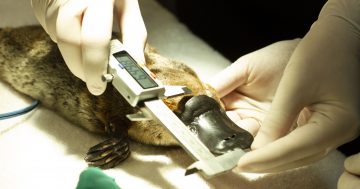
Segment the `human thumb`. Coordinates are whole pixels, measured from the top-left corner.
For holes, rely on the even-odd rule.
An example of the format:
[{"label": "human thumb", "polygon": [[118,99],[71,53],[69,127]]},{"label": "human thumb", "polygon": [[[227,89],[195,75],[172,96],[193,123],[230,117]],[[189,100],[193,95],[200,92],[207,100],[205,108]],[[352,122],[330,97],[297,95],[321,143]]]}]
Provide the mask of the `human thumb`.
[{"label": "human thumb", "polygon": [[[298,74],[297,69],[292,66],[288,66],[284,73],[274,97],[273,101],[268,114],[266,115],[262,124],[256,136],[252,145],[252,149],[256,149],[261,147],[275,140],[284,136],[290,132],[293,128],[296,123],[298,116],[301,111],[305,106],[306,102],[306,95],[304,91],[303,82],[299,81],[300,76]],[[294,63],[290,61],[289,64]]]}]

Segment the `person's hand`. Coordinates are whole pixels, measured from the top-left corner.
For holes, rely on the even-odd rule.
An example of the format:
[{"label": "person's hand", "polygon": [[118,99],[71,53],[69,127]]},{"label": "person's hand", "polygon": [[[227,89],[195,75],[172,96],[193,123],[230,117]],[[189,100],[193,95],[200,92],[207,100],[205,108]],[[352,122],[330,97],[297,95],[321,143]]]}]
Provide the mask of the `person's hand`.
[{"label": "person's hand", "polygon": [[338,189],[354,189],[359,187],[360,185],[360,153],[358,153],[347,158],[344,163],[345,170],[343,174],[340,177],[338,183]]},{"label": "person's hand", "polygon": [[50,36],[52,40],[56,42],[68,67],[73,74],[84,81],[85,81],[90,92],[95,95],[99,95],[103,93],[106,87],[106,82],[102,81],[101,76],[107,72],[107,68],[109,53],[109,46],[112,33],[113,19],[113,12],[121,27],[122,41],[126,50],[136,59],[139,64],[145,64],[145,60],[143,52],[147,36],[146,30],[137,0],[89,0],[85,1],[79,0],[31,0],[35,15],[42,26]]},{"label": "person's hand", "polygon": [[[310,164],[324,157],[332,150],[356,137],[360,131],[360,87],[359,83],[360,79],[360,1],[354,0],[329,0],[322,10],[317,20],[296,48],[290,59],[284,72],[272,103],[252,144],[252,151],[246,154],[239,160],[237,170],[245,172],[272,172],[285,170]],[[300,112],[307,110],[307,115],[299,124],[298,117]],[[297,122],[298,126],[294,127]]]},{"label": "person's hand", "polygon": [[241,57],[228,67],[213,77],[207,82],[216,90],[224,105],[228,116],[239,126],[248,131],[255,136],[265,115],[268,111],[275,94],[276,89],[281,78],[287,63],[293,51],[300,40],[296,39],[294,40],[288,40],[275,43],[251,53]]}]

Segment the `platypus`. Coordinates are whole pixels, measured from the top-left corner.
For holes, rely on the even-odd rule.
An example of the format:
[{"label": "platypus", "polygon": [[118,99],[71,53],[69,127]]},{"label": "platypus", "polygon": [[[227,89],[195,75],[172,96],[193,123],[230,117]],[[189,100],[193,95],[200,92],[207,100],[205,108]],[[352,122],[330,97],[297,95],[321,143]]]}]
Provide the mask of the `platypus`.
[{"label": "platypus", "polygon": [[[166,129],[154,120],[142,121],[130,121],[126,118],[127,114],[136,113],[139,109],[130,105],[111,84],[107,85],[106,91],[102,95],[94,96],[89,92],[84,82],[73,75],[67,67],[56,44],[50,38],[41,26],[24,26],[24,27],[0,29],[0,79],[10,85],[16,90],[33,98],[40,101],[42,105],[56,112],[71,122],[91,132],[106,136],[106,140],[90,148],[85,158],[89,165],[105,168],[111,168],[124,161],[130,154],[129,139],[150,145],[163,146],[177,146],[178,142],[174,138]],[[147,44],[145,50],[146,67],[165,85],[179,85],[188,87],[192,92],[189,94],[163,99],[165,103],[190,129],[195,126],[194,134],[204,141],[210,150],[216,154],[221,154],[238,147],[249,148],[252,141],[251,134],[233,124],[223,111],[221,102],[213,88],[200,80],[195,71],[183,63],[160,55],[154,48]],[[194,123],[200,118],[210,120],[206,126]],[[214,116],[214,112],[221,113]]]}]

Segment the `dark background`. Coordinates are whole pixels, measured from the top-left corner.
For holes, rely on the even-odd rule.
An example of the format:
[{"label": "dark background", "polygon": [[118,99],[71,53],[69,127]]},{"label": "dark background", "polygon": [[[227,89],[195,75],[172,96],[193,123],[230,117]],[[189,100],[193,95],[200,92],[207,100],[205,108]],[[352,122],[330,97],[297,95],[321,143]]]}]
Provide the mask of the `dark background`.
[{"label": "dark background", "polygon": [[187,25],[191,31],[207,42],[231,61],[235,61],[240,56],[263,47],[276,41],[303,37],[310,27],[312,23],[316,20],[321,8],[327,0],[304,0],[300,1],[282,0],[216,0],[158,0],[177,16],[179,20]]},{"label": "dark background", "polygon": [[[157,0],[169,10],[195,34],[204,40],[215,49],[228,58],[232,62],[241,56],[277,41],[303,37],[317,18],[320,11],[326,0],[304,0],[300,1],[282,0],[207,0]],[[359,152],[359,145],[360,141],[359,137],[355,140],[338,148],[346,155],[350,155]]]}]

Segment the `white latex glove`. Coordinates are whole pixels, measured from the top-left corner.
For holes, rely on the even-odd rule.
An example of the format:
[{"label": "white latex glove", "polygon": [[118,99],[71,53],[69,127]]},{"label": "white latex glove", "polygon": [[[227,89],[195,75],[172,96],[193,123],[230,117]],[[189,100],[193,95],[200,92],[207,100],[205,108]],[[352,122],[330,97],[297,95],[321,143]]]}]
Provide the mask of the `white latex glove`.
[{"label": "white latex glove", "polygon": [[226,109],[227,114],[237,125],[250,132],[251,134],[256,135],[265,116],[269,109],[275,94],[275,92],[283,73],[289,59],[292,53],[300,40],[298,39],[292,40],[280,41],[248,54],[241,57],[223,71],[211,78],[208,82],[217,92]]},{"label": "white latex glove", "polygon": [[[238,163],[238,170],[248,172],[269,172],[280,171],[305,165],[312,163],[322,158],[332,150],[356,137],[360,131],[360,4],[359,0],[329,0],[323,8],[318,19],[313,25],[310,30],[298,45],[291,57],[280,82],[270,109],[259,130],[252,145],[253,150],[242,157]],[[296,122],[298,115],[305,107],[309,110],[309,114],[303,125],[293,129],[292,125]]]},{"label": "white latex glove", "polygon": [[109,46],[112,33],[113,12],[119,22],[120,29],[122,36],[122,41],[127,51],[136,59],[139,64],[145,64],[145,60],[143,52],[147,36],[146,30],[137,0],[31,0],[35,15],[42,26],[50,36],[52,40],[56,42],[68,67],[73,74],[84,81],[85,81],[90,92],[95,95],[99,95],[103,93],[106,88],[106,82],[102,81],[101,76],[107,72],[107,68],[109,52]]},{"label": "white latex glove", "polygon": [[344,172],[339,179],[338,184],[338,189],[354,189],[359,188],[360,184],[360,153],[358,153],[347,158],[344,163],[345,170]]}]

